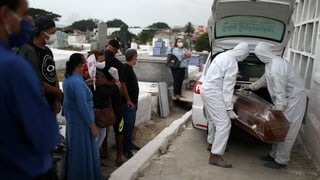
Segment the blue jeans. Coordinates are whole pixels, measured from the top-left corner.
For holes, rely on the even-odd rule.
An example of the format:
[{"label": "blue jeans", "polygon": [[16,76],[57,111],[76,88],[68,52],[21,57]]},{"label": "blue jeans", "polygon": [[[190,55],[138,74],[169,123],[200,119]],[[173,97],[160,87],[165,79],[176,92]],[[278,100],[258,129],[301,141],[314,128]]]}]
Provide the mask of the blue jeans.
[{"label": "blue jeans", "polygon": [[137,106],[137,104],[133,104],[135,105],[135,108],[131,109],[129,109],[127,104],[123,104],[122,107],[123,112],[124,128],[124,132],[123,130],[124,137],[123,152],[127,152],[131,151],[132,137],[132,133],[135,125]]},{"label": "blue jeans", "polygon": [[100,156],[99,150],[101,146],[103,141],[104,141],[105,138],[107,138],[106,135],[107,128],[101,128],[96,125],[96,128],[98,132],[98,137],[96,139],[97,143],[97,147],[99,156]]}]

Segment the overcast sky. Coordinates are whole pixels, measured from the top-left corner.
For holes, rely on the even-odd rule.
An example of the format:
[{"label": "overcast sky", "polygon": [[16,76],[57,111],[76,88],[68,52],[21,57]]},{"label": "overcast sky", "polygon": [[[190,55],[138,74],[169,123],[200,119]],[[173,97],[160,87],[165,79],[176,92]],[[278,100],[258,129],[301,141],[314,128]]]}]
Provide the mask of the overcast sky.
[{"label": "overcast sky", "polygon": [[183,26],[190,22],[194,25],[207,25],[207,21],[211,12],[211,8],[212,0],[28,0],[30,7],[42,9],[61,15],[60,22],[64,24],[69,25],[73,22],[78,20],[91,18],[103,21],[107,21],[115,19],[115,18],[120,19],[129,26],[136,26],[145,27],[157,22],[162,22],[167,23],[170,27],[177,26]]}]

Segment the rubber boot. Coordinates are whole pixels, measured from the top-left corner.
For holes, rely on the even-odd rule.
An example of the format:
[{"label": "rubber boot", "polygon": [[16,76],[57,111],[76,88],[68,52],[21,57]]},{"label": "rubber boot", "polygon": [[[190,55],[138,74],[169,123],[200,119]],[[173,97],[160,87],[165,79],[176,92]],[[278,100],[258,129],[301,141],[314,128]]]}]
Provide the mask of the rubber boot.
[{"label": "rubber boot", "polygon": [[225,168],[231,168],[232,166],[233,165],[229,163],[222,158],[222,156],[210,153],[209,164],[214,165]]}]

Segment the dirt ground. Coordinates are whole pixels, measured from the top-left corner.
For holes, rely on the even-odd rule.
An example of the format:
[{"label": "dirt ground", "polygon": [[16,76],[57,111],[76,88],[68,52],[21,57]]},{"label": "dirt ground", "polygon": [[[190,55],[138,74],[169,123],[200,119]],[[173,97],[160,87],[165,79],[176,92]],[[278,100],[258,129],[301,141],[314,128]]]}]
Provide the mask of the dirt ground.
[{"label": "dirt ground", "polygon": [[[165,128],[169,126],[174,120],[178,119],[184,114],[188,111],[189,111],[191,107],[190,104],[188,104],[180,102],[176,102],[171,105],[170,112],[169,116],[166,118],[162,118],[155,114],[152,114],[151,120],[141,124],[140,125],[136,127],[136,137],[134,141],[133,141],[137,146],[142,147],[145,145],[155,137]],[[106,166],[102,166],[102,170],[103,176],[107,178],[112,172],[118,168],[115,163],[116,151],[116,149],[114,139],[113,128],[110,128],[108,137],[109,153],[108,158],[104,161],[106,162]],[[138,150],[133,150],[131,151],[135,154]],[[127,160],[124,156],[122,158],[124,162]]]}]

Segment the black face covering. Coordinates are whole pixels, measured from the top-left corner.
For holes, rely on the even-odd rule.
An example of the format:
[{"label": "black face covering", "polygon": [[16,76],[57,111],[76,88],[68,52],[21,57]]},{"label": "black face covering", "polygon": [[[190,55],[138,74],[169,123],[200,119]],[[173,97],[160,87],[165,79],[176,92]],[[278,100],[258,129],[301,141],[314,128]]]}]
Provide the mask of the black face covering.
[{"label": "black face covering", "polygon": [[106,50],[105,53],[105,57],[110,60],[111,59],[115,56],[114,53],[109,50]]}]

